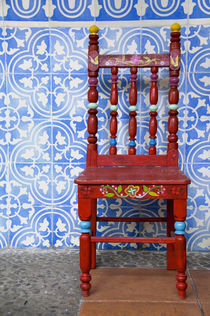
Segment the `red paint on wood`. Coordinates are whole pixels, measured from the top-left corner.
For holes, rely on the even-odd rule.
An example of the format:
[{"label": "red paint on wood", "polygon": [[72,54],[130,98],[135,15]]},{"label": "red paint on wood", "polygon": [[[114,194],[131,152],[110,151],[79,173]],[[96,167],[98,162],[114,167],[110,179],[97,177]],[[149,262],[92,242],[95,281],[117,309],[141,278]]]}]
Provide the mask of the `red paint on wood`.
[{"label": "red paint on wood", "polygon": [[[118,76],[117,78],[118,68],[116,67],[112,67],[111,69],[112,75],[111,77],[112,85],[110,97],[110,101],[111,105],[117,105],[118,101],[118,93],[117,84]],[[111,111],[110,116],[111,114],[110,125],[110,130],[111,138],[116,138],[117,130],[117,111]],[[117,150],[116,146],[110,146],[109,150],[109,154],[111,155],[115,155],[117,154]]]},{"label": "red paint on wood", "polygon": [[112,138],[116,137],[117,129],[117,120],[116,115],[117,117],[117,113],[116,111],[113,111],[109,114],[111,114],[110,125],[110,133]]},{"label": "red paint on wood", "polygon": [[140,217],[142,218],[136,217],[98,217],[95,219],[99,222],[110,222],[108,221],[115,222],[167,222],[167,218],[156,218]]},{"label": "red paint on wood", "polygon": [[90,219],[91,215],[91,199],[87,199],[79,198],[78,201],[78,212],[80,219],[80,220],[84,221],[88,221]]},{"label": "red paint on wood", "polygon": [[[176,199],[178,198],[182,200],[187,198],[187,189],[186,185],[174,185],[170,184],[164,185],[164,191],[157,194],[157,196],[152,196],[151,198],[151,195],[147,193],[142,197],[132,197],[128,195],[126,197],[124,193],[122,197],[116,194],[111,194],[111,196],[105,196],[105,195],[102,191],[102,186],[100,185],[94,184],[96,185],[90,184],[92,185],[80,185],[79,187],[78,196],[83,199],[88,198],[124,198],[128,199],[132,198],[149,199],[149,198],[158,199],[162,198],[165,199]],[[124,191],[130,184],[125,184],[127,185],[120,183]],[[151,188],[151,185],[157,185],[153,183],[145,183],[146,186]],[[141,185],[143,184],[139,184],[136,183],[131,185]],[[141,189],[142,194],[140,195],[143,195],[142,188]],[[112,189],[111,191],[109,192],[114,193]],[[114,185],[116,184],[112,184],[110,185]],[[105,185],[108,183],[104,184]]]},{"label": "red paint on wood", "polygon": [[88,67],[89,71],[94,71],[92,72],[98,71],[99,67],[99,56],[98,51],[94,50],[93,51],[89,51],[88,60]]},{"label": "red paint on wood", "polygon": [[82,290],[82,295],[84,296],[88,296],[89,294],[89,290],[91,287],[90,281],[91,279],[90,272],[89,274],[91,263],[91,242],[90,235],[87,233],[82,233],[80,237],[80,267],[82,272],[80,278],[81,282],[80,287]]},{"label": "red paint on wood", "polygon": [[118,72],[118,68],[116,67],[112,67],[111,70],[112,75],[111,77],[112,85],[110,97],[110,101],[112,105],[117,105],[118,101],[118,95],[117,82],[118,78],[117,76]]},{"label": "red paint on wood", "polygon": [[[157,81],[158,77],[157,73],[158,71],[158,67],[151,67],[151,74],[152,72],[151,79],[150,98],[150,104],[152,105],[156,105],[158,101],[158,92]],[[150,118],[149,127],[150,139],[156,139],[157,125],[157,118],[156,120],[157,112],[155,111],[150,111]],[[149,150],[149,155],[156,155],[156,146],[154,145],[150,145]]]},{"label": "red paint on wood", "polygon": [[[129,147],[129,155],[117,155],[116,146],[110,146],[110,155],[98,155],[97,148],[97,140],[98,122],[96,109],[89,109],[87,127],[89,133],[87,151],[87,168],[75,181],[78,185],[78,205],[80,220],[91,221],[92,236],[88,233],[82,233],[80,241],[81,288],[84,296],[88,295],[90,287],[90,268],[95,268],[95,250],[96,242],[110,242],[163,243],[167,243],[167,266],[169,270],[177,267],[177,287],[180,298],[186,296],[186,241],[183,235],[174,235],[174,221],[184,221],[186,216],[187,185],[191,182],[181,171],[178,167],[178,139],[177,135],[178,127],[177,110],[170,109],[168,123],[168,148],[167,155],[156,155],[156,146],[152,145],[149,149],[149,156],[135,156],[136,151],[135,147]],[[88,62],[88,73],[89,79],[88,102],[97,104],[98,98],[98,93],[97,89],[99,68],[107,67],[111,68],[112,74],[111,80],[112,84],[110,99],[111,105],[117,105],[118,100],[117,81],[118,67],[128,67],[131,71],[131,85],[129,95],[130,106],[135,106],[137,102],[137,89],[136,82],[137,67],[150,67],[152,73],[151,78],[150,101],[151,105],[156,105],[158,101],[157,72],[159,67],[169,67],[170,79],[169,104],[177,104],[179,99],[179,93],[177,88],[179,80],[180,58],[180,32],[171,32],[170,54],[113,55],[99,56],[98,34],[89,35]],[[167,206],[167,218],[130,218],[96,217],[97,205],[96,198],[111,198],[115,197],[127,198],[168,199]],[[96,237],[96,221],[133,222],[162,222],[167,220],[167,237]],[[136,111],[130,111],[129,126],[129,139],[135,141],[137,125],[136,120]],[[151,139],[156,139],[157,128],[156,111],[150,111],[149,133]],[[117,138],[117,111],[111,111],[110,128],[110,138]]]},{"label": "red paint on wood", "polygon": [[97,154],[97,144],[88,144],[87,146],[87,150],[86,163],[87,167],[96,166],[97,164],[98,155]]},{"label": "red paint on wood", "polygon": [[[96,219],[97,211],[97,199],[91,199],[91,228],[92,236],[96,236],[96,227],[97,223]],[[91,269],[94,269],[96,266],[96,245],[95,243],[91,243]]]},{"label": "red paint on wood", "polygon": [[174,211],[174,217],[175,221],[185,221],[187,213],[187,200],[185,199],[186,200],[175,199],[174,202],[174,208],[173,213]]},{"label": "red paint on wood", "polygon": [[[167,236],[169,237],[174,235],[174,216],[173,212],[174,208],[173,205],[173,201],[172,199],[168,199],[167,202]],[[171,245],[167,245],[167,269],[170,270],[175,270],[176,268],[176,259],[175,248],[174,244],[169,244]]]},{"label": "red paint on wood", "polygon": [[[89,81],[88,99],[89,103],[97,103],[98,99],[97,82],[98,84],[98,69],[91,67],[90,61],[92,57],[96,60],[98,59],[97,55],[99,51],[98,40],[99,36],[97,35],[89,35],[88,59],[89,63],[88,74],[89,78],[88,83]],[[97,165],[96,164],[97,150],[97,146],[93,146],[97,143],[97,139],[96,135],[98,128],[98,122],[97,115],[98,111],[95,109],[89,109],[88,111],[89,115],[87,125],[88,132],[89,134],[88,138],[88,142],[90,146],[87,147],[87,166]]]},{"label": "red paint on wood", "polygon": [[167,154],[168,160],[168,166],[174,166],[178,167],[178,150],[176,149],[170,149]]},{"label": "red paint on wood", "polygon": [[184,236],[182,235],[176,235],[175,240],[176,238],[175,248],[176,246],[176,260],[177,270],[176,279],[177,281],[176,286],[178,290],[178,294],[181,298],[185,298],[186,296],[186,290],[187,286],[186,281],[187,277],[185,273],[186,267],[186,241]]},{"label": "red paint on wood", "polygon": [[106,68],[117,67],[122,68],[135,67],[139,68],[144,67],[150,67],[154,66],[161,67],[169,67],[170,63],[169,56],[169,54],[136,54],[134,55],[126,54],[124,55],[99,55],[99,67],[102,68]]},{"label": "red paint on wood", "polygon": [[97,164],[98,167],[107,166],[167,166],[168,164],[168,156],[166,155],[151,156],[145,155],[141,155],[129,156],[129,159],[127,155],[118,155],[110,157],[111,156],[105,155],[98,155]]},{"label": "red paint on wood", "polygon": [[[178,104],[179,98],[179,92],[177,88],[177,87],[179,80],[179,66],[180,60],[179,62],[180,50],[180,33],[178,32],[172,32],[171,34],[170,47],[170,72],[169,70],[170,77],[169,81],[170,85],[169,96],[169,104]],[[169,112],[168,127],[169,134],[168,139],[169,143],[168,144],[168,151],[173,150],[177,150],[178,152],[178,138],[176,134],[178,130],[178,117],[177,119],[178,111],[176,110],[170,110]],[[177,55],[177,58],[175,58],[175,55]],[[173,62],[171,61],[174,60]],[[176,64],[177,61],[177,66]],[[172,64],[175,63],[174,65]]]},{"label": "red paint on wood", "polygon": [[[131,76],[130,77],[131,83],[129,93],[129,102],[131,106],[136,106],[137,100],[137,89],[136,85],[137,77],[137,68],[135,67],[131,67],[130,72],[131,72]],[[137,114],[136,111],[130,111],[129,114],[129,140],[135,141],[136,139],[137,124],[136,117]],[[136,148],[131,146],[130,146],[128,150],[128,154],[131,155],[135,155],[136,153]]]},{"label": "red paint on wood", "polygon": [[[165,166],[166,167],[152,166],[154,167],[148,166],[144,167],[140,166],[136,167],[132,166],[133,167],[127,167],[120,168],[112,167],[90,167],[85,169],[75,181],[75,183],[84,185],[91,184],[160,184],[183,185],[188,184],[191,182],[186,175],[178,168]],[[178,191],[179,187],[173,192],[178,195],[182,193]]]},{"label": "red paint on wood", "polygon": [[157,73],[158,71],[158,67],[151,67],[151,73],[152,73],[151,77],[151,81],[150,96],[150,103],[154,105],[156,105],[158,101],[158,92],[157,81],[158,77]]},{"label": "red paint on wood", "polygon": [[175,238],[171,237],[170,238],[164,237],[100,237],[96,236],[98,237],[91,237],[91,242],[100,242],[119,243],[159,243],[166,244],[175,243]]}]

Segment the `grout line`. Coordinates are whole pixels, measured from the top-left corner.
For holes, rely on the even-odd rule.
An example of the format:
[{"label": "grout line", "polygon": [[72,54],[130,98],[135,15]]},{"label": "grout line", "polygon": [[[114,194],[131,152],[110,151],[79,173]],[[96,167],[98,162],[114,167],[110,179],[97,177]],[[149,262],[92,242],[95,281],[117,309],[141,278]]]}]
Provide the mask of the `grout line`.
[{"label": "grout line", "polygon": [[80,300],[78,308],[78,316],[80,315],[81,307],[84,301],[83,298],[83,296]]},{"label": "grout line", "polygon": [[[53,156],[54,151],[53,134],[53,105],[52,98],[53,100],[52,93],[50,93],[50,113],[49,117],[50,123],[50,134],[51,140],[50,144],[51,152],[51,160],[50,164],[51,168],[51,191],[52,193],[51,198],[52,198],[50,206],[51,208],[51,233],[51,246],[53,247],[55,243],[54,240],[54,220],[55,222],[54,213],[54,192],[53,187],[54,183],[54,179],[53,174],[54,176],[53,166],[53,162],[54,154]],[[49,30],[49,53],[50,57],[49,62],[50,72],[52,68],[52,31],[50,27]],[[50,92],[52,92],[53,91],[52,86],[53,79],[53,75],[54,74],[50,73]]]},{"label": "grout line", "polygon": [[[173,303],[183,305],[196,305],[196,302],[183,302],[182,300],[178,301],[174,300],[175,301],[171,300],[172,301],[168,300],[167,301],[165,300],[140,300],[124,299],[126,300],[118,299],[103,299],[105,300],[99,299],[92,299],[92,300],[81,298],[80,302],[83,303],[119,303],[130,303],[128,302],[135,303],[140,303],[151,304],[162,303],[169,304]],[[201,315],[204,316],[204,314]]]},{"label": "grout line", "polygon": [[163,20],[145,20],[141,19],[135,20],[125,20],[127,21],[114,20],[102,21],[94,19],[90,21],[51,21],[53,20],[45,21],[18,21],[0,20],[0,27],[30,27],[34,28],[39,27],[37,28],[44,27],[75,27],[80,29],[82,27],[90,27],[93,23],[97,23],[97,26],[100,27],[139,27],[139,22],[141,23],[141,27],[145,26],[148,27],[153,27],[171,26],[175,21],[181,24],[182,27],[187,25],[191,26],[206,25],[210,25],[210,18],[192,19],[187,19],[167,20],[161,19]]},{"label": "grout line", "polygon": [[190,270],[191,269],[187,268],[187,272],[191,281],[192,286],[196,297],[199,308],[200,308],[201,316],[204,316],[204,313],[201,302],[200,301],[196,286],[193,280],[192,276],[190,272]]}]

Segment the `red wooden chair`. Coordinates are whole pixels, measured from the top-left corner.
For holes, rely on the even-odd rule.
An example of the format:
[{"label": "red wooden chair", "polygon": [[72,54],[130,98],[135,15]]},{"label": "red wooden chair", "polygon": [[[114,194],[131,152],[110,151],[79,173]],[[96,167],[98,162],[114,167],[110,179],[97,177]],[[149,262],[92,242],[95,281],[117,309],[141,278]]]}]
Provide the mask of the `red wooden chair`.
[{"label": "red wooden chair", "polygon": [[[87,167],[74,182],[78,185],[78,210],[81,223],[80,251],[81,281],[82,296],[88,296],[91,285],[90,269],[95,268],[96,242],[107,242],[116,243],[120,242],[133,243],[162,243],[167,244],[167,269],[177,269],[176,284],[179,296],[183,298],[186,296],[186,242],[184,234],[186,214],[187,185],[191,182],[178,167],[178,138],[176,134],[178,130],[177,106],[179,98],[179,93],[177,87],[179,81],[180,59],[180,24],[174,23],[171,28],[170,52],[166,54],[116,55],[99,55],[98,34],[99,29],[95,26],[90,26],[88,61],[89,89],[88,93],[89,109],[88,126]],[[163,218],[124,218],[108,217],[106,221],[138,222],[143,221],[159,222],[163,221],[167,222],[167,237],[96,237],[96,221],[104,221],[105,217],[97,217],[97,198],[121,198],[141,199],[146,198],[158,199],[162,198],[167,200],[167,216]],[[149,155],[136,155],[135,141],[137,126],[136,119],[137,89],[136,85],[137,71],[141,67],[151,67],[150,110],[150,119],[149,126],[150,140]],[[97,88],[99,68],[111,68],[111,80],[112,84],[110,102],[111,100],[110,141],[109,155],[98,155],[97,148],[97,109],[98,93]],[[129,67],[131,74],[131,84],[129,94],[129,141],[128,155],[117,155],[116,141],[117,127],[117,105],[118,101],[117,78],[118,68]],[[159,67],[168,67],[170,79],[169,99],[168,140],[167,155],[156,155],[157,109],[158,92],[157,83],[157,73]]]}]

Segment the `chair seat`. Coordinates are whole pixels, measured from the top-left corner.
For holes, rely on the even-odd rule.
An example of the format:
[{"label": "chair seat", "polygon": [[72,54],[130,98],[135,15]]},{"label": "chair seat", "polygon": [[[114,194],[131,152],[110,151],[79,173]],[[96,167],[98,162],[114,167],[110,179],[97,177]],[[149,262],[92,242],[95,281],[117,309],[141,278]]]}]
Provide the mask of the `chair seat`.
[{"label": "chair seat", "polygon": [[75,183],[80,185],[113,184],[178,184],[190,184],[190,180],[178,167],[164,166],[126,166],[124,167],[115,166],[111,167],[89,167],[84,170],[80,175],[80,176],[75,179]]}]

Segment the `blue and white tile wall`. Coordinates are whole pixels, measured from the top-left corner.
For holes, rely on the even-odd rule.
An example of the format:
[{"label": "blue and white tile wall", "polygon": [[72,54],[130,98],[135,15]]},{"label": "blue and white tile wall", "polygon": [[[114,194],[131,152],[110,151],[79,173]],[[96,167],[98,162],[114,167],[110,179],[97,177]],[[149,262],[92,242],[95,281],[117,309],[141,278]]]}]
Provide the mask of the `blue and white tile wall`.
[{"label": "blue and white tile wall", "polygon": [[[0,247],[74,247],[79,245],[79,220],[77,214],[77,190],[72,180],[85,168],[87,104],[87,62],[88,28],[93,23],[100,27],[100,45],[102,53],[151,53],[168,51],[170,25],[177,20],[182,26],[182,69],[180,79],[180,94],[179,111],[180,131],[179,136],[180,166],[192,180],[189,191],[187,227],[187,240],[188,250],[210,250],[210,229],[209,192],[210,164],[209,122],[210,62],[210,6],[207,0],[40,0],[0,0],[0,194]],[[165,201],[142,201],[140,206],[134,201],[113,200],[109,204],[103,199],[99,205],[100,214],[106,214],[132,216],[138,214],[141,206],[141,216],[163,215],[165,211]],[[137,139],[142,142],[137,149],[139,153],[146,153],[148,149],[148,91],[149,87],[148,72],[140,71],[138,76],[140,117],[138,119],[138,132]],[[108,128],[110,77],[105,70],[100,76],[99,138],[99,152],[106,153],[108,149]],[[128,73],[122,70],[119,76],[119,140],[119,152],[124,153],[128,142],[127,132],[128,116]],[[159,152],[164,153],[166,149],[167,100],[168,84],[166,72],[162,70],[159,75],[159,123],[158,142]],[[139,230],[136,224],[99,224],[99,231],[103,235],[111,231],[113,235],[126,234],[137,235]],[[165,228],[162,224],[148,223],[140,225],[140,232],[145,235],[163,235]],[[154,244],[153,249],[159,249]],[[144,248],[150,247],[145,244]]]}]

